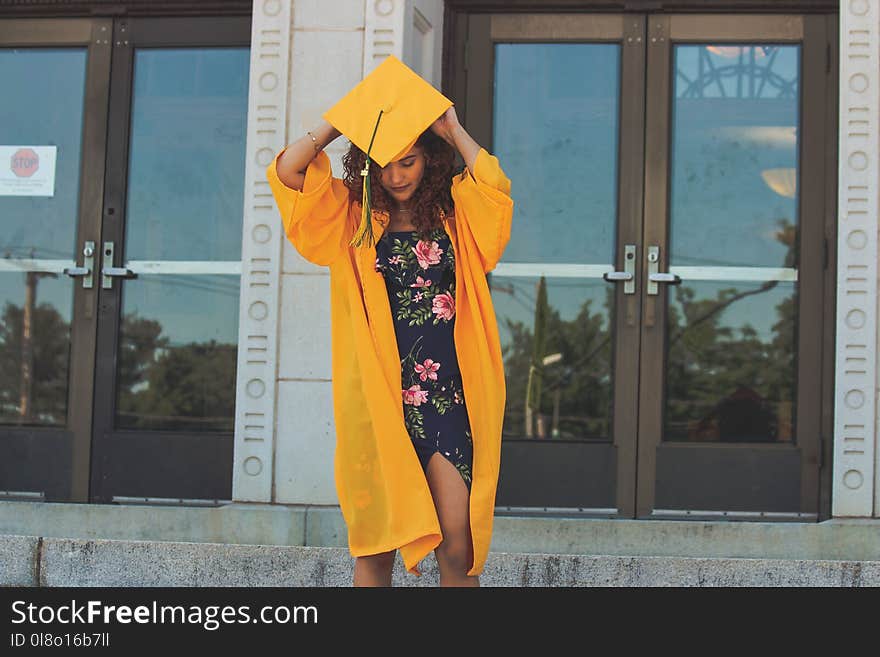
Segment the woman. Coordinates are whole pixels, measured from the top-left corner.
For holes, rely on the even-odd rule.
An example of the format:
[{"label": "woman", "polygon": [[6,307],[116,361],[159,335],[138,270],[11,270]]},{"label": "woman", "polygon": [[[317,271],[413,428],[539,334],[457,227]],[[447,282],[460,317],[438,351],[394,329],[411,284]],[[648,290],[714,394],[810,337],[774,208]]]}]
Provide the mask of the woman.
[{"label": "woman", "polygon": [[[266,171],[289,239],[306,260],[330,267],[334,405],[337,439],[335,461],[336,484],[355,563],[354,586],[390,586],[395,553],[399,548],[407,570],[419,576],[418,561],[435,549],[442,586],[476,586],[488,553],[500,457],[501,423],[505,402],[504,377],[496,321],[485,275],[499,259],[509,239],[512,208],[509,183],[494,158],[478,145],[460,124],[453,107],[449,107],[405,154],[383,167],[371,162],[371,229],[379,238],[375,245],[350,246],[361,216],[364,152],[353,143],[344,157],[345,180],[333,178],[324,148],[341,133],[325,121],[280,152]],[[467,165],[461,174],[452,176],[455,148]]]}]

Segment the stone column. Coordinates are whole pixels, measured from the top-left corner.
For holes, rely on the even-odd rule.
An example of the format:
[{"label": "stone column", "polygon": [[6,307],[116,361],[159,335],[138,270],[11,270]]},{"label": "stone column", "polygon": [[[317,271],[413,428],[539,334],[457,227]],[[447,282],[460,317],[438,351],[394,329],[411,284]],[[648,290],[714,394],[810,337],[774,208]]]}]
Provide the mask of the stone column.
[{"label": "stone column", "polygon": [[878,130],[877,123],[880,106],[878,99],[878,31],[880,19],[877,2],[870,0],[842,0],[840,8],[839,170],[838,189],[838,264],[834,450],[832,509],[833,516],[875,517],[880,515],[877,451],[877,345]]},{"label": "stone column", "polygon": [[233,501],[269,502],[273,500],[274,481],[276,380],[282,232],[277,211],[263,171],[284,142],[287,111],[289,31],[291,0],[255,0],[253,10],[245,179],[245,201],[243,213],[242,258],[233,473]]}]

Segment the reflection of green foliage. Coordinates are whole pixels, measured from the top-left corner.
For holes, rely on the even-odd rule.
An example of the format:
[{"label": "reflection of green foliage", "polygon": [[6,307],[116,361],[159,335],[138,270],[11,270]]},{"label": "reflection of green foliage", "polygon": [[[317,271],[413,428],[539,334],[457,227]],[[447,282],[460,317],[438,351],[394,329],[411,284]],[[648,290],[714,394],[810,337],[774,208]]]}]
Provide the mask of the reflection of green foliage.
[{"label": "reflection of green foliage", "polygon": [[123,428],[158,429],[192,431],[233,431],[237,344],[219,344],[214,341],[168,347],[169,339],[161,337],[161,326],[157,321],[140,319],[133,315],[125,316],[121,333],[120,366],[119,370],[118,427]]},{"label": "reflection of green foliage", "polygon": [[527,383],[532,385],[527,394],[528,402],[532,410],[538,410],[540,406],[543,371],[543,359],[546,354],[546,329],[548,308],[546,278],[542,275],[539,280],[536,298],[534,324],[533,329],[534,333],[530,376]]},{"label": "reflection of green foliage", "polygon": [[[775,306],[778,320],[772,327],[773,337],[769,342],[762,342],[752,326],[744,325],[735,330],[719,324],[723,312],[744,298],[765,293],[778,287],[778,281],[769,281],[751,289],[726,288],[718,291],[715,298],[696,301],[694,289],[686,286],[676,287],[669,309],[669,337],[666,370],[666,411],[663,436],[665,440],[709,440],[758,442],[790,439],[794,435],[796,368],[796,326],[797,300],[795,291]],[[783,266],[796,266],[797,231],[790,222],[780,219],[776,239],[788,247]]]},{"label": "reflection of green foliage", "polygon": [[130,395],[133,388],[146,382],[149,376],[150,367],[154,363],[156,350],[168,348],[168,339],[160,337],[162,330],[161,324],[154,320],[140,319],[133,315],[124,316],[122,327],[119,352],[118,356],[119,360],[117,386],[121,391],[125,391]]},{"label": "reflection of green foliage", "polygon": [[[189,431],[233,431],[237,344],[197,343],[171,347],[158,321],[138,318],[130,314],[123,319],[120,335],[117,377],[119,428],[159,429]],[[23,311],[21,307],[7,303],[0,324],[0,405],[3,423],[63,425],[67,420],[68,367],[70,341],[69,326],[50,304],[40,304],[33,310],[31,343],[33,362],[29,418],[21,418],[22,344]]]},{"label": "reflection of green foliage", "polygon": [[70,342],[69,326],[53,306],[46,304],[37,304],[32,314],[32,325],[31,343],[33,368],[31,382],[29,418],[21,418],[23,307],[6,303],[0,323],[0,410],[0,421],[13,424],[65,425],[67,418],[67,388]]},{"label": "reflection of green foliage", "polygon": [[[744,298],[772,291],[780,284],[774,280],[743,290],[734,286],[718,290],[714,298],[697,299],[696,287],[682,285],[669,289],[665,393],[664,440],[766,441],[791,439],[794,434],[795,403],[797,294],[795,290],[776,305],[777,320],[772,327],[772,338],[765,342],[748,323],[736,328],[722,322],[723,313]],[[603,311],[592,312],[590,299],[585,301],[573,321],[562,321],[557,310],[548,306],[545,343],[539,354],[561,352],[562,362],[545,367],[543,382],[547,390],[560,389],[559,424],[560,438],[580,439],[611,438],[612,368],[612,340],[607,327],[611,323],[614,295],[613,285],[608,287]],[[529,367],[537,353],[534,333],[523,323],[505,320],[512,339],[503,347],[508,390],[504,436],[521,437]],[[781,220],[777,239],[789,248],[783,265],[796,267],[797,231],[789,221]],[[553,395],[544,394],[536,406],[538,412],[551,416],[553,409]]]},{"label": "reflection of green foliage", "polygon": [[[605,312],[592,312],[590,299],[581,306],[577,316],[571,321],[562,321],[559,311],[547,305],[546,332],[544,354],[560,352],[563,360],[544,369],[543,383],[548,392],[560,389],[559,412],[559,438],[608,437],[609,433],[611,391],[610,387],[611,347]],[[525,323],[507,320],[506,324],[512,338],[504,350],[508,392],[505,419],[505,435],[520,436],[524,424],[525,394],[529,369],[535,351],[534,336]],[[553,410],[553,394],[541,395],[538,411],[549,416]],[[612,290],[608,287],[606,305],[610,302]]]}]

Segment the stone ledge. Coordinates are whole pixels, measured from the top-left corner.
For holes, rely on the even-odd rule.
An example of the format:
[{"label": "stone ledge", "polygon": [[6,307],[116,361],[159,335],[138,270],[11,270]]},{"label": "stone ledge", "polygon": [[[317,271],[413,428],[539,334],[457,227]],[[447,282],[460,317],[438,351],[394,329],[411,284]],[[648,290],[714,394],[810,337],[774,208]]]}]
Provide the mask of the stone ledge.
[{"label": "stone ledge", "polygon": [[36,574],[36,557],[40,549],[40,539],[32,536],[14,536],[0,536],[0,586],[37,586]]},{"label": "stone ledge", "polygon": [[[814,523],[676,520],[646,520],[533,517],[499,515],[495,517],[491,552],[503,553],[637,556],[656,557],[794,559],[817,561],[880,561],[880,519],[837,519]],[[186,507],[149,505],[87,504],[0,501],[0,534],[62,538],[290,546],[347,548],[347,531],[339,507],[245,503],[235,503],[214,507]]]},{"label": "stone ledge", "polygon": [[[255,587],[350,587],[354,562],[345,548],[245,545],[43,538],[40,556],[40,586],[96,586],[129,587],[183,586],[200,587],[226,586]],[[668,557],[603,555],[519,554],[495,552],[490,554],[480,584],[489,587],[706,587],[801,587],[880,586],[880,561]],[[0,584],[19,586],[34,585],[32,566],[39,539],[33,537],[0,536],[0,555],[8,555]],[[398,556],[393,575],[394,586],[436,586],[439,579],[433,554],[422,561],[422,578],[406,573]]]}]

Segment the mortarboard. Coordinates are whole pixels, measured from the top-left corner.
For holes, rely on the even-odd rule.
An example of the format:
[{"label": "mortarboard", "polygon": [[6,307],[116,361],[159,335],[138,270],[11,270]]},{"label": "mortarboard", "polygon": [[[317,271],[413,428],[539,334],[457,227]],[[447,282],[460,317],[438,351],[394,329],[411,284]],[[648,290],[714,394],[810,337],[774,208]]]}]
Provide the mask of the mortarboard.
[{"label": "mortarboard", "polygon": [[366,239],[369,245],[373,243],[372,225],[370,219],[370,162],[374,159],[381,168],[406,154],[425,130],[451,106],[452,102],[394,56],[390,55],[336,104],[324,114],[324,118],[366,154],[365,168],[361,173],[364,179],[361,223],[349,245],[360,246]]}]

